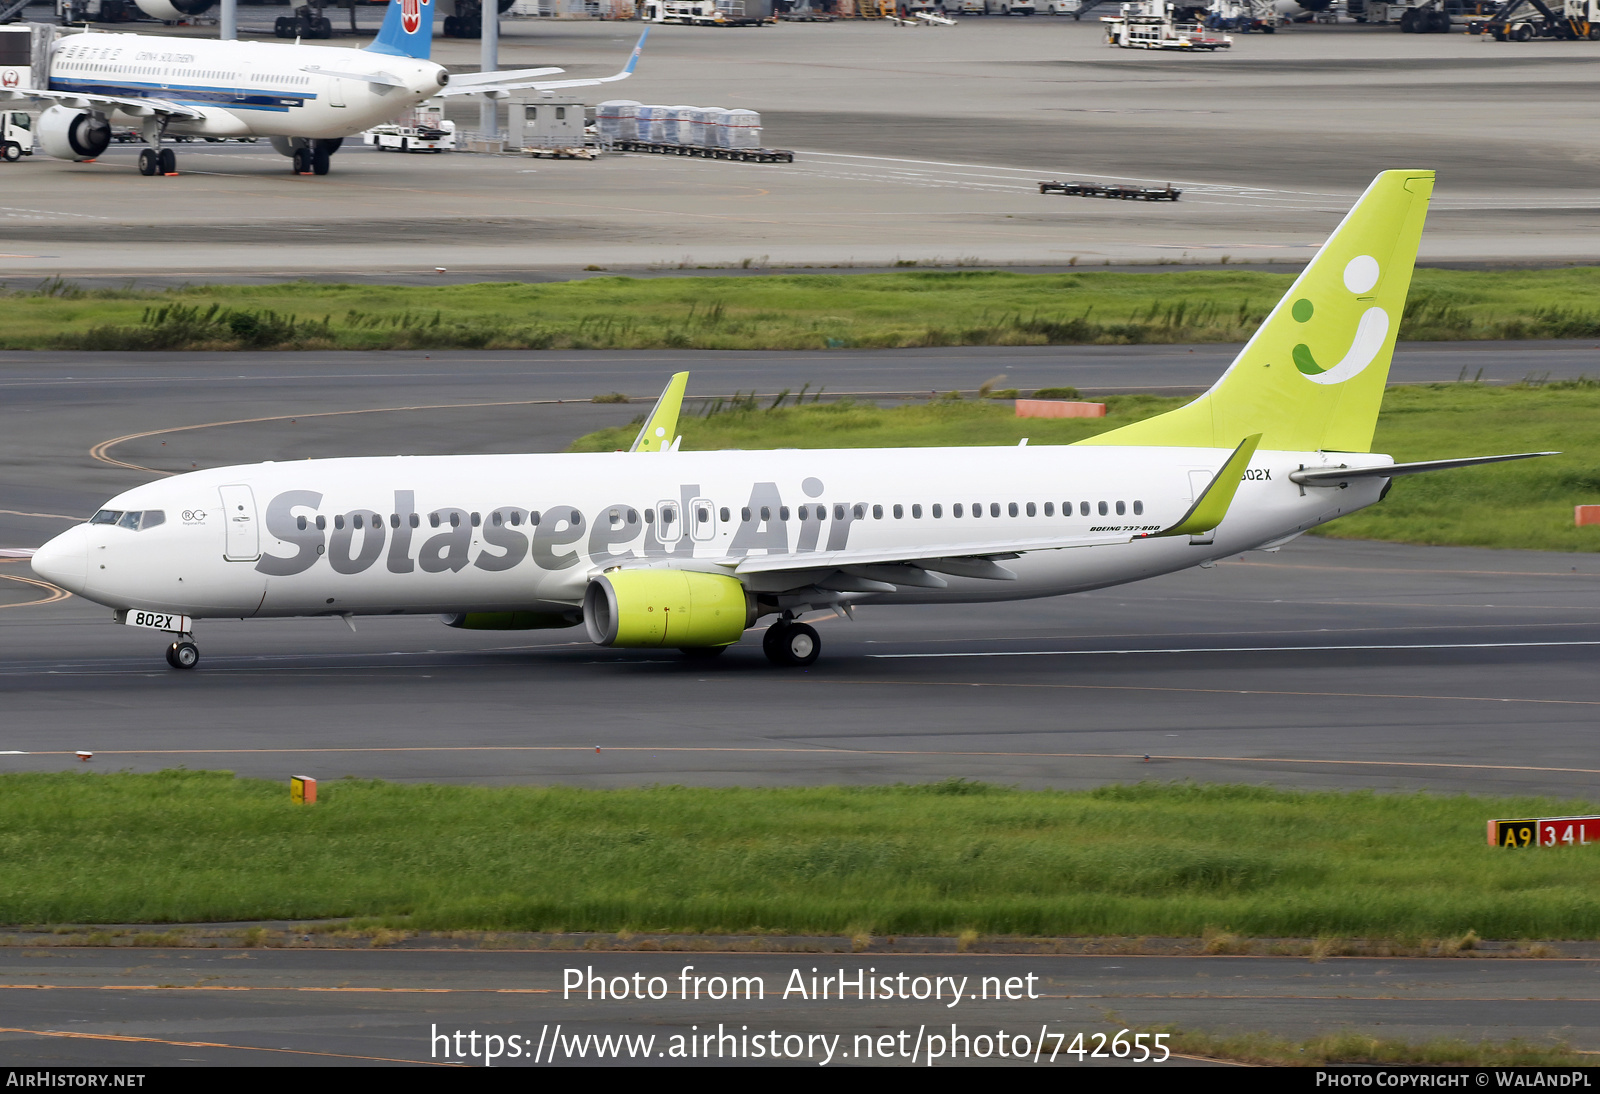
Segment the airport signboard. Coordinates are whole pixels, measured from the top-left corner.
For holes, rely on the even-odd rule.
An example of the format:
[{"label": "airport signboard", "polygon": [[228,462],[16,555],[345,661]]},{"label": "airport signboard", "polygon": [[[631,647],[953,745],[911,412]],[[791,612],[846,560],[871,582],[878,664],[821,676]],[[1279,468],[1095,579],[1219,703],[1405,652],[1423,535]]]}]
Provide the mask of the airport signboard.
[{"label": "airport signboard", "polygon": [[1492,820],[1487,821],[1487,840],[1490,846],[1513,847],[1549,847],[1600,844],[1600,816],[1573,816],[1540,819]]}]

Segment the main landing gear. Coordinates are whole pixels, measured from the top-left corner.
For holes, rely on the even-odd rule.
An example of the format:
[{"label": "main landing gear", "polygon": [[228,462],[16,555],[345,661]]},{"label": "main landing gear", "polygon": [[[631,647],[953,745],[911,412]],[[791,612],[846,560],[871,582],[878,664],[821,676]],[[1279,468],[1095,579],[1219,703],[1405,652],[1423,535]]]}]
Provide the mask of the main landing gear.
[{"label": "main landing gear", "polygon": [[176,153],[170,149],[158,149],[148,147],[140,151],[139,162],[140,175],[148,176],[163,176],[176,175]]},{"label": "main landing gear", "polygon": [[763,650],[770,661],[776,665],[792,667],[805,667],[815,662],[820,653],[821,643],[817,631],[808,625],[786,617],[769,627],[763,638]]},{"label": "main landing gear", "polygon": [[195,668],[199,661],[199,650],[191,635],[180,635],[178,639],[171,644],[166,652],[166,658],[169,665],[174,668],[187,670]]},{"label": "main landing gear", "polygon": [[291,159],[291,172],[296,175],[312,174],[321,176],[328,174],[331,167],[331,156],[342,146],[343,138],[324,139],[277,137],[271,137],[272,144],[279,153]]}]

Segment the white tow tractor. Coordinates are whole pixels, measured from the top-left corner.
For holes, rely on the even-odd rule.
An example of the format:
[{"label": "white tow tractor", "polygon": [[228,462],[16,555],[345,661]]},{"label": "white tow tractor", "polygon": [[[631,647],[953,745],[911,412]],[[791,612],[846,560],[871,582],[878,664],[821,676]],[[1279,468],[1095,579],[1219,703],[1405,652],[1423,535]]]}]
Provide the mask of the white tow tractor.
[{"label": "white tow tractor", "polygon": [[1232,40],[1227,34],[1207,28],[1197,21],[1180,21],[1180,12],[1188,12],[1188,7],[1166,0],[1139,0],[1131,3],[1123,3],[1119,15],[1100,18],[1106,29],[1108,45],[1125,48],[1195,51],[1212,51],[1222,48],[1231,48]]},{"label": "white tow tractor", "polygon": [[389,123],[372,128],[363,134],[363,142],[378,149],[410,153],[440,153],[453,150],[456,146],[456,124],[445,118],[442,104],[435,100],[428,100]]}]

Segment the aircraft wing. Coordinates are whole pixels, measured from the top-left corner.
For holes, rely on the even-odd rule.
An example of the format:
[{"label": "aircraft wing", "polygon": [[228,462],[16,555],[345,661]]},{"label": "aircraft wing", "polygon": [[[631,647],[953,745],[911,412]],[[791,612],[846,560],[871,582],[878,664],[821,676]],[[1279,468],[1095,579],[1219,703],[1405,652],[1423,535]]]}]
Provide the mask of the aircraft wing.
[{"label": "aircraft wing", "polygon": [[639,60],[649,32],[647,27],[638,40],[626,65],[616,74],[606,77],[583,79],[549,80],[539,78],[540,73],[562,71],[558,69],[538,70],[521,70],[468,74],[451,77],[451,81],[437,95],[441,97],[468,95],[485,95],[499,98],[514,90],[553,90],[571,87],[589,86],[624,80],[631,76]]},{"label": "aircraft wing", "polygon": [[0,102],[24,99],[43,100],[82,110],[119,111],[125,114],[138,117],[161,116],[194,119],[204,118],[203,111],[166,100],[149,98],[131,98],[30,88],[0,89]]}]

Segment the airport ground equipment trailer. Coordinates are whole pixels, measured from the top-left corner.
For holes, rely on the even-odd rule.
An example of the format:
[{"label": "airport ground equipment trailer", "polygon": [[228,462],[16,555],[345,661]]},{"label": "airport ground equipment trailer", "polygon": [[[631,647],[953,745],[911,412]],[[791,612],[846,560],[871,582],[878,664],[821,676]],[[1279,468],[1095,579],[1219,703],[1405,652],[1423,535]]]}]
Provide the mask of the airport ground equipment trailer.
[{"label": "airport ground equipment trailer", "polygon": [[1072,196],[1094,197],[1112,199],[1148,201],[1177,201],[1182,192],[1169,184],[1165,187],[1147,187],[1079,182],[1048,181],[1039,183],[1040,194],[1057,193]]},{"label": "airport ground equipment trailer", "polygon": [[1543,0],[1507,0],[1489,19],[1469,21],[1468,33],[1487,34],[1499,41],[1527,41],[1537,37],[1561,40],[1600,40],[1600,0],[1563,0],[1559,3],[1547,3]]},{"label": "airport ground equipment trailer", "polygon": [[675,144],[664,144],[635,140],[620,140],[611,146],[618,151],[650,153],[763,163],[793,163],[794,151],[762,148],[728,148]]},{"label": "airport ground equipment trailer", "polygon": [[1100,17],[1106,31],[1106,44],[1123,48],[1188,51],[1211,51],[1232,46],[1232,37],[1194,21],[1181,21],[1180,16],[1188,10],[1171,0],[1137,0],[1122,4],[1118,15]]}]

